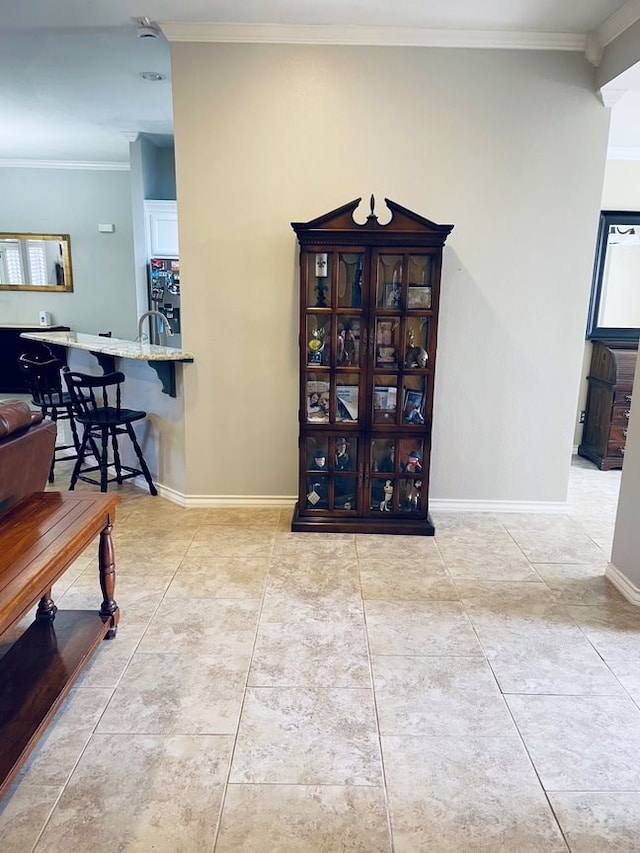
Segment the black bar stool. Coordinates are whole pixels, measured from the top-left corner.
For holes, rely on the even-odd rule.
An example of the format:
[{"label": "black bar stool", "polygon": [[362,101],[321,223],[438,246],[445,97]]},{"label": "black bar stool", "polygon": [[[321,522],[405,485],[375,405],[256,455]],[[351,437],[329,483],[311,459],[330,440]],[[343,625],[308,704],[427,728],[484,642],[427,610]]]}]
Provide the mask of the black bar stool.
[{"label": "black bar stool", "polygon": [[[109,482],[121,483],[125,480],[143,474],[151,494],[156,496],[157,492],[131,423],[144,419],[148,414],[144,411],[134,410],[121,407],[121,386],[125,380],[124,373],[116,372],[94,376],[71,371],[67,366],[62,371],[74,408],[75,420],[84,427],[77,460],[71,477],[70,490],[74,489],[78,479],[101,486],[101,492],[106,492]],[[127,434],[139,461],[140,469],[121,464],[118,442],[118,436]],[[89,446],[99,440],[98,465],[85,465],[85,457]],[[109,436],[112,444],[113,462],[108,461],[108,450]],[[95,471],[100,471],[100,481],[85,475]],[[115,477],[108,478],[108,470],[115,467]]]},{"label": "black bar stool", "polygon": [[[50,483],[54,483],[54,468],[56,462],[77,458],[80,446],[74,415],[73,403],[69,393],[63,391],[60,372],[64,363],[49,354],[45,356],[34,353],[24,353],[19,358],[19,366],[32,399],[32,403],[41,410],[44,417],[48,417],[55,423],[65,420],[69,422],[72,435],[72,444],[56,444],[48,478]],[[71,449],[73,453],[64,453]]]}]

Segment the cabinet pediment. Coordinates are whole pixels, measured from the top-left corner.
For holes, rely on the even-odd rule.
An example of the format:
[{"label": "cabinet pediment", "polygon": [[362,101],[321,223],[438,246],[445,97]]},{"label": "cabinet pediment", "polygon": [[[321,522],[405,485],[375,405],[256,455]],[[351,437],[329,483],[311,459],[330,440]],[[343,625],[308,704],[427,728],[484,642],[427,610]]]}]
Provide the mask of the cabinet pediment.
[{"label": "cabinet pediment", "polygon": [[454,226],[449,224],[438,224],[387,198],[383,199],[387,208],[391,213],[391,219],[383,224],[379,222],[375,210],[375,197],[371,195],[369,205],[370,211],[364,223],[360,223],[355,220],[354,215],[363,198],[357,198],[334,210],[307,222],[295,222],[291,224],[299,239],[301,245],[314,244],[322,245],[328,243],[343,244],[356,242],[366,245],[378,244],[382,236],[388,245],[398,245],[409,242],[414,245],[423,246],[442,246]]}]

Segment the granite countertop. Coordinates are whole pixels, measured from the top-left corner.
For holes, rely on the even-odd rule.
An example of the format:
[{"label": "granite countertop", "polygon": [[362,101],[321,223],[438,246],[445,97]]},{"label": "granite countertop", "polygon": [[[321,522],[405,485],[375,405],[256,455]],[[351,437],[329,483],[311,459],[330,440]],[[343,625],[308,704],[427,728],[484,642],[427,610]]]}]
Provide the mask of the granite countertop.
[{"label": "granite countertop", "polygon": [[195,359],[192,354],[175,348],[156,345],[145,342],[126,340],[74,332],[43,332],[24,332],[21,337],[55,345],[85,350],[95,353],[101,353],[115,357],[152,361],[191,362]]}]

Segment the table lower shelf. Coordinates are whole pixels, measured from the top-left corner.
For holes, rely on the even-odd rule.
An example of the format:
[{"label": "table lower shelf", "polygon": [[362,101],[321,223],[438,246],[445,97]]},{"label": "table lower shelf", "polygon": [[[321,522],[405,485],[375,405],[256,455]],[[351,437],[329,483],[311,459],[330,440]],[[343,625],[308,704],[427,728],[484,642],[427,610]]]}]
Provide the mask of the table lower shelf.
[{"label": "table lower shelf", "polygon": [[97,611],[59,610],[52,622],[34,622],[10,648],[0,661],[0,797],[4,794],[79,675],[97,649],[110,627],[109,622],[103,623]]}]

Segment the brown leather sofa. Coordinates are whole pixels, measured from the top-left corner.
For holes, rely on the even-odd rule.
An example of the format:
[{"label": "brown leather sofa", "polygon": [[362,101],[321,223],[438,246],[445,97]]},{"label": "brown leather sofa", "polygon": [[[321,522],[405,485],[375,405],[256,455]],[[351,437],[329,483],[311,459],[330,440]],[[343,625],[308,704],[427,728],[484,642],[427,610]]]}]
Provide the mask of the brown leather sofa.
[{"label": "brown leather sofa", "polygon": [[0,515],[21,498],[34,492],[44,491],[54,451],[56,438],[56,425],[48,420],[44,420],[41,413],[30,409],[27,403],[13,400],[0,402]]}]

